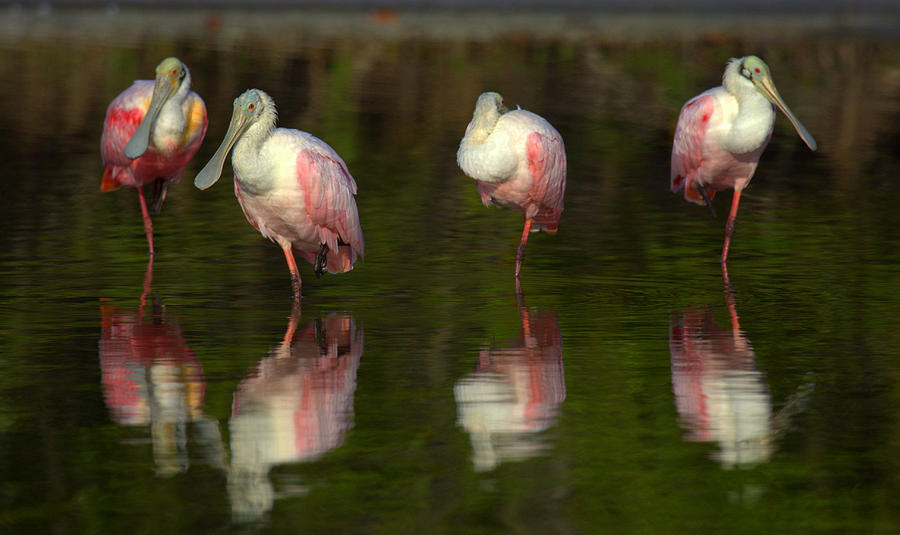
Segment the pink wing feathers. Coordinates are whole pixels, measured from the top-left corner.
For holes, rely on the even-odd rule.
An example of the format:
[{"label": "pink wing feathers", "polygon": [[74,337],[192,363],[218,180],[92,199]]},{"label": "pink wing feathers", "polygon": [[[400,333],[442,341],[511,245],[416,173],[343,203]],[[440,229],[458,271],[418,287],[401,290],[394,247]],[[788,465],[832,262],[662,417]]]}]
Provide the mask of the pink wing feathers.
[{"label": "pink wing feathers", "polygon": [[[674,193],[685,187],[685,199],[703,205],[706,203],[696,188],[695,176],[704,159],[703,150],[703,142],[709,122],[714,112],[714,96],[707,94],[702,94],[688,101],[681,110],[675,132],[671,160],[670,188]],[[715,192],[709,189],[708,195],[711,199]]]},{"label": "pink wing feathers", "polygon": [[[345,165],[340,159],[328,154],[309,149],[299,151],[297,158],[297,179],[304,192],[307,214],[317,228],[320,240],[326,244],[332,254],[328,255],[328,271],[340,272],[349,270],[355,260],[357,254],[364,257],[364,243],[357,208],[354,197],[357,191],[357,186]],[[314,260],[315,254],[300,252],[309,260],[310,255]]]},{"label": "pink wing feathers", "polygon": [[558,136],[549,137],[537,132],[532,132],[528,137],[526,146],[529,169],[532,175],[532,188],[529,194],[530,203],[526,208],[526,217],[534,217],[535,230],[542,229],[551,234],[556,232],[558,228],[558,222],[564,207],[564,194],[566,179],[566,160],[563,142]]},{"label": "pink wing feathers", "polygon": [[105,170],[101,186],[102,191],[114,190],[123,185],[137,187],[158,178],[176,179],[197,151],[205,135],[208,124],[206,109],[202,100],[192,91],[190,109],[186,118],[186,125],[184,134],[179,142],[180,146],[174,146],[171,154],[165,155],[151,145],[141,157],[132,160],[124,155],[124,148],[136,131],[148,108],[152,94],[154,82],[145,80],[137,80],[131,87],[124,91],[111,102],[107,110],[101,142],[101,152]]},{"label": "pink wing feathers", "polygon": [[130,87],[118,95],[110,104],[107,109],[101,141],[101,153],[105,170],[100,190],[107,191],[116,189],[122,185],[122,172],[129,167],[132,161],[124,155],[124,148],[136,131],[148,108],[153,88],[153,82],[142,80],[138,80]]}]

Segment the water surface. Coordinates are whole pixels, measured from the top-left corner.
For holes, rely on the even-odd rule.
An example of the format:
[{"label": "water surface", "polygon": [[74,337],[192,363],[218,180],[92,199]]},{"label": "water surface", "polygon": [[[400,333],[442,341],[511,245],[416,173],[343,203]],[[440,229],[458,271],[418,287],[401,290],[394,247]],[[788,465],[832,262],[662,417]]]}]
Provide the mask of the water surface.
[{"label": "water surface", "polygon": [[[198,18],[183,35],[141,27],[104,33],[80,32],[64,25],[27,35],[7,30],[0,62],[0,144],[5,163],[0,193],[0,531],[25,533],[208,533],[212,532],[503,533],[889,532],[900,528],[900,409],[900,272],[896,207],[900,205],[900,43],[897,32],[777,29],[777,18],[762,32],[672,31],[624,37],[615,31],[550,35],[520,29],[475,35],[419,32],[311,30],[261,32],[230,15]],[[292,311],[290,282],[282,253],[246,223],[227,180],[202,193],[190,182],[224,135],[234,97],[250,86],[265,89],[279,104],[280,124],[313,132],[342,154],[357,182],[367,256],[351,273],[316,279],[305,263],[303,308]],[[719,82],[726,59],[751,52],[766,58],[782,95],[820,144],[810,153],[782,115],[741,207],[729,262],[731,291],[726,293],[718,260],[729,194],[715,198],[719,218],[667,191],[671,135],[682,102]],[[209,136],[155,220],[157,255],[149,265],[135,191],[100,194],[100,131],[107,102],[169,54],[183,58],[209,110]],[[550,120],[566,139],[569,167],[566,207],[557,236],[531,235],[518,296],[512,275],[522,216],[485,207],[455,164],[455,152],[479,93],[490,89]],[[355,24],[390,24],[391,20],[364,15]]]}]

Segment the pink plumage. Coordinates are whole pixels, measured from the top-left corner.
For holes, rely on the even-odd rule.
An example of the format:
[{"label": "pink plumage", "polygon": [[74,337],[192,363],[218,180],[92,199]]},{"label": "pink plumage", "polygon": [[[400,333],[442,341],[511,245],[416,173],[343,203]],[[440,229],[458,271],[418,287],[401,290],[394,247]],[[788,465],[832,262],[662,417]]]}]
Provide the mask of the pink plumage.
[{"label": "pink plumage", "polygon": [[[771,129],[760,147],[748,153],[736,154],[724,149],[717,134],[728,129],[726,122],[727,112],[717,108],[715,93],[711,90],[689,100],[682,109],[675,132],[671,161],[671,188],[674,193],[683,187],[685,199],[698,204],[706,204],[699,189],[704,188],[708,198],[712,199],[716,191],[732,188],[743,189],[753,176],[760,157],[771,136]],[[774,116],[774,107],[770,106]]]},{"label": "pink plumage", "polygon": [[816,149],[815,141],[784,103],[774,86],[767,66],[756,56],[730,60],[723,77],[723,85],[709,90],[689,100],[681,110],[675,132],[671,160],[670,187],[674,193],[683,188],[686,200],[708,206],[716,191],[733,188],[734,194],[726,228],[721,260],[723,267],[726,261],[741,193],[753,176],[759,160],[772,135],[776,106],[788,116],[802,138],[812,150]]},{"label": "pink plumage", "polygon": [[357,186],[340,156],[325,142],[308,133],[292,129],[275,128],[276,113],[274,101],[261,90],[250,89],[235,100],[232,120],[223,142],[211,160],[196,177],[195,186],[205,190],[218,180],[228,152],[233,148],[232,164],[235,174],[235,194],[248,221],[265,237],[277,243],[282,248],[291,273],[294,295],[298,302],[301,296],[301,279],[293,254],[294,250],[313,265],[318,276],[324,272],[341,273],[351,270],[358,256],[364,255],[364,242],[355,199]]},{"label": "pink plumage", "polygon": [[525,110],[507,110],[499,94],[490,92],[481,95],[458,151],[457,160],[460,167],[467,175],[475,179],[481,199],[486,206],[497,205],[513,208],[522,211],[525,221],[521,240],[517,250],[515,275],[518,279],[524,257],[524,249],[530,232],[542,230],[552,234],[558,230],[558,223],[564,207],[564,195],[566,180],[566,158],[562,136],[544,118]]},{"label": "pink plumage", "polygon": [[135,159],[128,158],[124,153],[124,148],[134,135],[146,113],[154,86],[152,81],[138,80],[111,102],[107,110],[101,142],[101,153],[105,170],[104,177],[101,189],[108,191],[123,186],[138,188],[159,179],[167,181],[179,178],[184,169],[200,147],[207,128],[207,121],[205,108],[200,100],[201,112],[197,118],[189,117],[191,121],[199,121],[193,132],[188,132],[181,138],[167,138],[165,146],[160,147],[150,144],[143,155]]},{"label": "pink plumage", "polygon": [[143,191],[145,185],[154,183],[153,210],[158,213],[165,198],[168,181],[177,180],[199,148],[207,129],[206,109],[201,97],[189,90],[190,78],[186,66],[174,58],[166,58],[157,68],[157,81],[139,80],[115,98],[107,109],[101,141],[101,153],[105,169],[101,184],[101,191],[112,191],[123,186],[134,187],[138,191],[150,254],[154,253],[152,226]]}]

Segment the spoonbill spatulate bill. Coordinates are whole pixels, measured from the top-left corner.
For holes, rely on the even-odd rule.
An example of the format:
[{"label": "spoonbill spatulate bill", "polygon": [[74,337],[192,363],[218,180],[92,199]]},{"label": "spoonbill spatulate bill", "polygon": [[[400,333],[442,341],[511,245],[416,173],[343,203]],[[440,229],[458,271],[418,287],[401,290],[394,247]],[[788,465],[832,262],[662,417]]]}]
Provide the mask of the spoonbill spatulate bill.
[{"label": "spoonbill spatulate bill", "polygon": [[231,121],[223,141],[213,156],[195,178],[195,187],[208,189],[220,178],[227,153],[232,152],[235,194],[248,221],[265,237],[275,242],[282,248],[291,273],[294,297],[299,303],[302,282],[293,251],[314,265],[317,276],[326,271],[337,273],[349,271],[359,255],[364,255],[364,243],[355,198],[357,187],[343,160],[329,145],[311,134],[294,129],[276,128],[276,108],[273,99],[261,90],[251,88],[235,99]]},{"label": "spoonbill spatulate bill", "polygon": [[729,60],[724,73],[722,86],[712,88],[689,100],[681,110],[675,132],[671,160],[670,186],[674,193],[683,188],[685,198],[689,201],[711,207],[710,202],[716,191],[733,188],[732,206],[727,220],[721,259],[722,264],[726,263],[741,194],[752,178],[760,157],[771,137],[775,120],[776,106],[787,116],[804,142],[813,152],[818,148],[815,140],[786,105],[775,86],[768,65],[755,55]]}]

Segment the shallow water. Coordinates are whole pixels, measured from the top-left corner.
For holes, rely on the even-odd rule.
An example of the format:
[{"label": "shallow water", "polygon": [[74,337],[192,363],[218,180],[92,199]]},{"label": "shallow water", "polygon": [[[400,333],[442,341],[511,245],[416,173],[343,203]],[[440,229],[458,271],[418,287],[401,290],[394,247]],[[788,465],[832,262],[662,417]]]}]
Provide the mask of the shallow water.
[{"label": "shallow water", "polygon": [[[0,531],[30,533],[356,532],[360,533],[885,532],[900,529],[900,319],[899,206],[900,45],[895,32],[768,31],[758,35],[707,30],[692,39],[674,32],[623,39],[618,35],[537,36],[517,28],[491,39],[461,35],[320,32],[255,34],[232,19],[212,19],[182,37],[146,29],[97,35],[64,27],[2,41],[0,143],[5,159],[0,195]],[[351,273],[316,279],[305,263],[303,310],[292,315],[289,278],[281,252],[246,223],[227,180],[202,193],[190,183],[224,135],[233,98],[249,86],[263,88],[279,103],[280,124],[310,131],[341,153],[359,185],[358,203],[368,254]],[[715,198],[718,218],[667,191],[670,139],[681,103],[719,81],[727,57],[754,52],[767,59],[782,95],[820,144],[818,153],[808,151],[783,115],[742,204],[729,264],[731,291],[726,293],[718,261],[729,194]],[[157,255],[149,266],[136,195],[131,189],[101,195],[99,140],[105,106],[134,78],[146,78],[166,54],[182,57],[211,113],[207,140],[155,220]],[[518,297],[511,272],[522,216],[482,207],[474,186],[456,167],[455,151],[478,94],[487,88],[549,119],[566,139],[569,167],[566,207],[557,236],[531,235]]]}]

